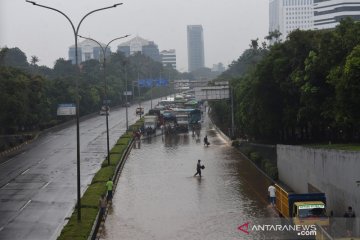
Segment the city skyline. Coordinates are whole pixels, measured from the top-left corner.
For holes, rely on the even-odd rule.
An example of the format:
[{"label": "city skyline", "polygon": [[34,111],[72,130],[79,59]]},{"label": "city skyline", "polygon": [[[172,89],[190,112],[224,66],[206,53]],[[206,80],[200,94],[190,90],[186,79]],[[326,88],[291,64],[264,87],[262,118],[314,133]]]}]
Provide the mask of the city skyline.
[{"label": "city skyline", "polygon": [[278,30],[281,34],[280,38],[283,42],[292,30],[296,29],[305,30],[329,29],[334,28],[340,23],[341,19],[348,17],[350,17],[356,21],[360,21],[360,9],[359,11],[360,1],[342,0],[269,0],[269,33]]},{"label": "city skyline", "polygon": [[[92,38],[100,42],[107,42],[114,38],[129,34],[133,37],[139,35],[146,39],[150,39],[158,44],[160,50],[169,49],[176,49],[177,70],[184,72],[188,70],[187,41],[186,25],[200,24],[205,28],[204,37],[205,41],[204,46],[206,54],[205,59],[206,67],[210,68],[214,64],[221,62],[227,66],[237,59],[249,46],[251,39],[259,38],[260,41],[264,41],[264,37],[268,34],[268,0],[249,0],[245,1],[229,0],[221,4],[213,0],[199,0],[195,2],[186,2],[178,0],[169,1],[161,0],[147,1],[133,0],[115,8],[95,13],[85,19],[81,26],[79,33],[83,36]],[[0,2],[0,47],[18,47],[25,53],[28,59],[35,54],[39,59],[38,65],[45,65],[52,68],[56,60],[60,58],[68,59],[68,47],[74,44],[74,38],[69,22],[58,13],[26,3],[25,0],[6,0]],[[95,9],[113,5],[119,2],[107,0],[99,2],[94,0],[80,1],[69,3],[59,0],[48,2],[44,0],[38,0],[37,3],[50,6],[66,13],[76,26],[85,14]],[[112,51],[116,51],[116,47],[127,40],[114,41],[110,46]],[[255,23],[249,27],[248,21]]]}]

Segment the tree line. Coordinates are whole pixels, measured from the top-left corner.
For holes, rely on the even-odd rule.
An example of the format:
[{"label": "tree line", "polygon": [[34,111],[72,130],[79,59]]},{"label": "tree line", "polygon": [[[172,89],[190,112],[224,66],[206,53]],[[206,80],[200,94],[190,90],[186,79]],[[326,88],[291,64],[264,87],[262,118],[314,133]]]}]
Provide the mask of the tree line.
[{"label": "tree line", "polygon": [[[284,43],[278,40],[278,35],[269,35],[266,39],[271,39],[275,36],[277,41],[268,47],[264,41],[259,48],[258,39],[251,41],[250,47],[239,58],[230,65],[228,70],[218,77],[216,81],[229,80],[233,90],[235,123],[237,136],[260,142],[283,143],[332,142],[360,141],[360,23],[346,18],[334,29],[328,30],[306,31],[296,30],[290,33]],[[230,104],[225,101],[211,103],[218,121],[226,129],[231,125]]]},{"label": "tree line", "polygon": [[[30,64],[27,60],[26,54],[18,48],[0,48],[0,135],[17,133],[25,131],[35,131],[50,127],[74,117],[61,116],[56,115],[58,104],[76,103],[76,88],[75,81],[79,84],[80,116],[91,113],[98,112],[105,99],[104,94],[104,74],[101,63],[95,59],[84,62],[77,68],[70,60],[60,59],[56,60],[53,68],[37,65],[39,59],[35,56],[31,56]],[[136,80],[141,79],[153,79],[164,78],[170,80],[181,78],[182,74],[170,67],[165,67],[140,53],[127,57],[120,53],[114,53],[107,59],[106,67],[107,95],[111,106],[117,106],[126,102],[123,93],[126,89],[133,92],[133,97],[129,96],[129,101],[136,103],[145,99],[149,99],[151,94],[154,98],[171,92],[172,87],[155,87],[151,89],[138,87]]]}]

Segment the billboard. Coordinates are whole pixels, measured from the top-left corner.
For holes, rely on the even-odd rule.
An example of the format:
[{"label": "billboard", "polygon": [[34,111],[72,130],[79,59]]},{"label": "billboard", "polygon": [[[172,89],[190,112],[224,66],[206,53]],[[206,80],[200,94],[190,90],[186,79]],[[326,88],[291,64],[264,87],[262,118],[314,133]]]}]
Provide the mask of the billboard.
[{"label": "billboard", "polygon": [[210,87],[196,87],[195,90],[195,98],[198,100],[212,100],[229,99],[230,97],[229,86],[212,86]]},{"label": "billboard", "polygon": [[76,115],[76,108],[75,104],[59,104],[57,110],[57,115],[59,116],[63,116]]},{"label": "billboard", "polygon": [[125,96],[132,96],[132,91],[124,91],[123,94]]}]

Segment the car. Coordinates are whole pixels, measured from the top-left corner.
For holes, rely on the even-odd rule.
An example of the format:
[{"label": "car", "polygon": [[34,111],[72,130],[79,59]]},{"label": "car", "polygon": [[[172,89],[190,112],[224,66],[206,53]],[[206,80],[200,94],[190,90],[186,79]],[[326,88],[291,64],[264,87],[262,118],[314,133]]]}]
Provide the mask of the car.
[{"label": "car", "polygon": [[125,107],[130,107],[131,105],[131,103],[130,102],[126,102],[125,104],[124,102],[122,106]]},{"label": "car", "polygon": [[144,108],[142,107],[138,107],[136,110],[136,115],[143,115],[144,113]]},{"label": "car", "polygon": [[[109,115],[110,111],[110,107],[108,106],[102,106],[99,113],[101,115],[107,115],[105,114]],[[106,110],[107,108],[107,112]]]}]

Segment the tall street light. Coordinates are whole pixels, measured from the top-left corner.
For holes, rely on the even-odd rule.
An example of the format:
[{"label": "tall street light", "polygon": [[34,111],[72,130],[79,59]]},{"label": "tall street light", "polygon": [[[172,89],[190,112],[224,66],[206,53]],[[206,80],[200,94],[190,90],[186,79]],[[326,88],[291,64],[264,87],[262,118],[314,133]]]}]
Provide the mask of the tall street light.
[{"label": "tall street light", "polygon": [[103,55],[103,65],[104,85],[104,93],[106,114],[106,123],[107,143],[107,155],[108,165],[110,165],[110,160],[109,141],[109,129],[108,124],[109,106],[109,101],[107,95],[107,90],[106,71],[106,52],[109,46],[113,41],[128,37],[131,35],[126,35],[112,39],[111,41],[106,44],[105,49],[102,44],[94,39],[88,37],[84,37],[80,35],[77,35],[81,38],[89,40],[94,42],[97,43],[102,51]]},{"label": "tall street light", "polygon": [[[128,131],[128,96],[127,98],[128,94],[128,88],[127,73],[127,63],[125,60],[123,63],[125,70],[125,84],[126,88],[125,93],[125,99],[126,115],[126,131]],[[133,92],[132,93],[133,95]]]},{"label": "tall street light", "polygon": [[[76,128],[77,150],[77,211],[77,217],[78,221],[81,221],[81,196],[80,173],[80,142],[79,119],[79,99],[78,80],[76,77],[76,122],[77,130]],[[71,25],[73,32],[75,40],[75,61],[77,69],[78,67],[78,38],[77,38],[80,26],[84,19],[91,14],[99,11],[117,7],[118,6],[124,4],[122,3],[118,3],[111,6],[97,9],[91,11],[84,15],[78,24],[76,28],[75,27],[75,26],[71,20],[66,14],[59,10],[51,7],[39,4],[33,1],[26,0],[26,2],[30,3],[36,6],[41,7],[58,12],[62,15],[68,20]]]}]

